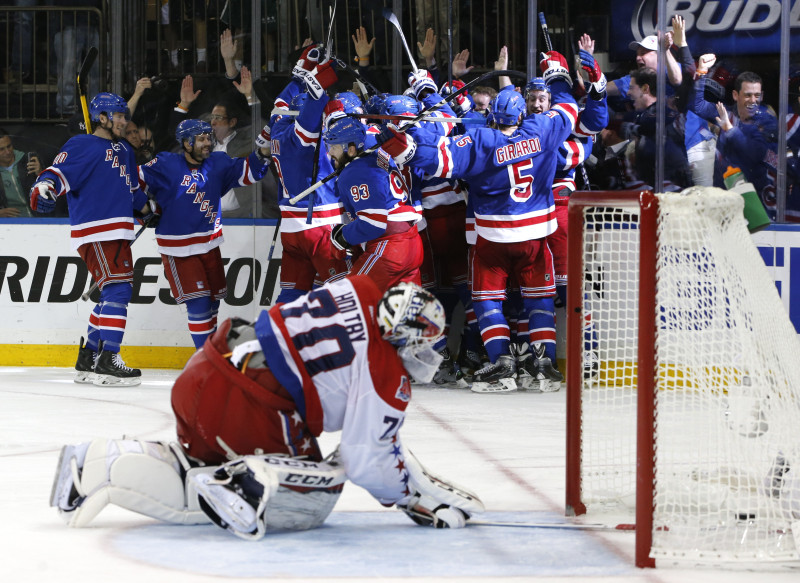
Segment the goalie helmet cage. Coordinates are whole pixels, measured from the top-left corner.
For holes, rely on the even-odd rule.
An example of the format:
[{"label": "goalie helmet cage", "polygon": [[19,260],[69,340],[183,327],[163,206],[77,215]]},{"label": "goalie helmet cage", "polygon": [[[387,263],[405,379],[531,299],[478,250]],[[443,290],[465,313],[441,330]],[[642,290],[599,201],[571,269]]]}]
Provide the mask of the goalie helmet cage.
[{"label": "goalie helmet cage", "polygon": [[[636,521],[636,566],[654,568],[656,559],[757,562],[800,558],[790,529],[800,529],[800,515],[791,516],[791,502],[800,507],[800,494],[780,491],[771,474],[779,455],[800,466],[800,410],[798,366],[800,342],[762,259],[747,230],[739,195],[714,188],[692,188],[681,193],[623,192],[575,192],[570,198],[567,321],[567,417],[566,514],[590,514],[593,520],[613,524]],[[584,359],[600,360],[594,375],[584,379]]]}]

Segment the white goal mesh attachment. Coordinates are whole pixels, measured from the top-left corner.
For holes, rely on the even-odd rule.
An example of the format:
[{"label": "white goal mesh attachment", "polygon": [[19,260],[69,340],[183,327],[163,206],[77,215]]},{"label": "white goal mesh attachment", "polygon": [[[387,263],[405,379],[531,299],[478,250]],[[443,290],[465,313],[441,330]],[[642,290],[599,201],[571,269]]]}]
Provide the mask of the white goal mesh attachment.
[{"label": "white goal mesh attachment", "polygon": [[631,521],[634,511],[637,531],[637,565],[653,566],[655,558],[759,561],[800,559],[792,529],[800,530],[800,493],[788,478],[800,474],[800,342],[781,302],[774,283],[747,231],[739,195],[714,188],[694,188],[678,193],[576,193],[570,203],[570,262],[568,309],[568,393],[567,512],[575,514],[592,513],[592,520]]}]

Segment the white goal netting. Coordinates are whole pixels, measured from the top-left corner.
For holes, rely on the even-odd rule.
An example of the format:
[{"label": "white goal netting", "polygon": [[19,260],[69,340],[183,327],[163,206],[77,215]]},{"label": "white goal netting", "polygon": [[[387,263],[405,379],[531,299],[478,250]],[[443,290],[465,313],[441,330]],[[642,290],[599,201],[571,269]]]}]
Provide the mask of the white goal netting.
[{"label": "white goal netting", "polygon": [[[637,399],[639,302],[649,302],[656,317],[654,423],[651,434],[655,444],[651,557],[742,560],[784,560],[800,558],[792,529],[800,530],[800,492],[789,487],[784,477],[800,473],[800,342],[742,217],[742,197],[716,188],[695,188],[679,193],[660,194],[657,234],[657,258],[639,257],[640,209],[603,206],[584,207],[583,252],[584,259],[583,302],[592,324],[582,340],[586,359],[593,351],[600,364],[595,377],[584,381],[581,397],[581,498],[589,513],[614,515],[618,521],[632,514],[636,495]],[[641,260],[656,262],[656,297],[639,298],[639,277]]]}]

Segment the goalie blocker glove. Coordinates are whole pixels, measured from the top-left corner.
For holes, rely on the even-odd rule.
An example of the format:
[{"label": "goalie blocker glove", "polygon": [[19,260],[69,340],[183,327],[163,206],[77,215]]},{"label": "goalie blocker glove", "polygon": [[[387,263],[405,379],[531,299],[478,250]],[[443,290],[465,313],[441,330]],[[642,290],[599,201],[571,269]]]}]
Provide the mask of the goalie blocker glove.
[{"label": "goalie blocker glove", "polygon": [[570,77],[568,65],[565,57],[556,51],[549,51],[542,54],[542,58],[540,61],[540,68],[544,80],[549,86],[555,79],[560,79],[564,81],[572,88],[572,81]]},{"label": "goalie blocker glove", "polygon": [[579,54],[582,68],[586,73],[594,91],[592,97],[596,100],[602,99],[604,93],[606,89],[606,78],[600,69],[598,63],[591,53],[581,48]]},{"label": "goalie blocker glove", "polygon": [[460,509],[440,503],[431,497],[415,492],[406,505],[397,506],[417,524],[423,526],[430,526],[434,528],[464,528],[470,515]]},{"label": "goalie blocker glove", "polygon": [[472,514],[484,512],[484,505],[475,494],[464,488],[433,474],[423,467],[410,451],[404,449],[405,465],[409,475],[408,487],[412,494],[397,502],[396,506],[417,524],[437,528],[463,528]]},{"label": "goalie blocker glove", "polygon": [[386,153],[393,157],[398,165],[407,165],[410,160],[414,157],[417,148],[415,140],[410,136],[404,132],[400,132],[390,124],[383,128],[376,138],[377,142]]},{"label": "goalie blocker glove", "polygon": [[55,184],[50,180],[43,180],[33,185],[30,194],[30,206],[33,211],[44,213],[49,213],[53,211],[55,207],[57,195],[55,191]]}]

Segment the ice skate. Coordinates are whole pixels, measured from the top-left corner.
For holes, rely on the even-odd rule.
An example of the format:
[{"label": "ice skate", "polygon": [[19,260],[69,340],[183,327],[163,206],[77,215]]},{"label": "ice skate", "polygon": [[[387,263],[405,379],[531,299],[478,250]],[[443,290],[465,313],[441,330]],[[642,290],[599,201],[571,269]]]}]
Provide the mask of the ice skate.
[{"label": "ice skate", "polygon": [[83,336],[80,339],[78,358],[75,366],[76,374],[74,379],[75,383],[92,384],[95,376],[94,371],[97,354],[95,351],[85,345]]},{"label": "ice skate", "polygon": [[433,378],[433,382],[438,385],[447,385],[456,388],[467,388],[468,384],[464,379],[461,371],[447,347],[446,347],[439,353],[443,356],[443,360]]},{"label": "ice skate", "polygon": [[561,387],[561,383],[564,379],[563,375],[555,368],[549,357],[544,356],[545,349],[543,344],[536,344],[533,349],[533,357],[527,361],[529,367],[528,371],[533,379],[530,388],[533,392],[555,392],[559,391]]},{"label": "ice skate", "polygon": [[599,367],[600,363],[598,354],[596,350],[590,349],[592,350],[585,350],[583,364],[583,380],[597,380],[599,377]]},{"label": "ice skate", "polygon": [[474,375],[471,390],[478,393],[512,392],[517,390],[517,385],[515,380],[516,370],[514,358],[510,355],[501,355],[496,362],[476,371]]},{"label": "ice skate", "polygon": [[474,375],[476,371],[486,366],[490,362],[484,348],[478,351],[463,349],[460,353],[458,360],[458,366],[466,381],[470,381]]},{"label": "ice skate", "polygon": [[530,372],[533,367],[533,356],[527,343],[523,343],[516,345],[512,344],[511,348],[516,360],[517,377],[516,381],[519,390],[529,390],[533,388],[534,379]]},{"label": "ice skate", "polygon": [[95,373],[94,384],[98,386],[131,386],[141,384],[141,371],[127,366],[124,362],[119,353],[113,353],[102,349],[98,357],[95,367]]}]

